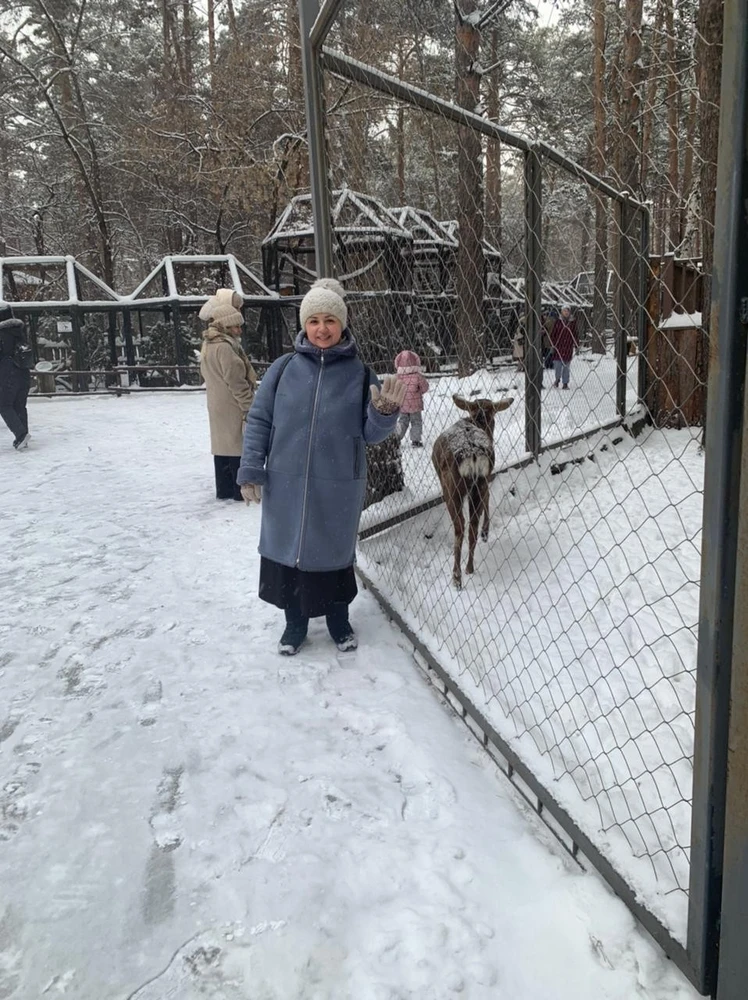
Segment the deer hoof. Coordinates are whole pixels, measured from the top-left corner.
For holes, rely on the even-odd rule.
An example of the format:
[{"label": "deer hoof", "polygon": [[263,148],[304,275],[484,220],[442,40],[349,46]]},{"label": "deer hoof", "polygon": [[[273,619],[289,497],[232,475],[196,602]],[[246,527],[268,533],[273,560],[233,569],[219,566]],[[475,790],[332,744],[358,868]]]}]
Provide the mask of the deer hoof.
[{"label": "deer hoof", "polygon": [[454,577],[453,580],[454,585],[457,590],[461,590],[462,588],[462,583],[461,578]]}]

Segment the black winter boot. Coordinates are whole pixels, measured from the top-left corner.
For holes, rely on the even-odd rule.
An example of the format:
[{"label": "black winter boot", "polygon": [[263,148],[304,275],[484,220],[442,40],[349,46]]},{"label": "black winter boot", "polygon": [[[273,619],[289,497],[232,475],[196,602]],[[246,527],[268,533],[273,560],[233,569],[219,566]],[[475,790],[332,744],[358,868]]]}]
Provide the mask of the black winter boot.
[{"label": "black winter boot", "polygon": [[356,635],[349,622],[348,604],[342,603],[334,604],[332,611],[325,617],[329,633],[335,644],[340,651],[351,651],[357,649],[358,643]]},{"label": "black winter boot", "polygon": [[309,619],[302,616],[294,610],[285,609],[286,627],[278,644],[278,654],[292,656],[296,654],[305,640],[307,635]]}]

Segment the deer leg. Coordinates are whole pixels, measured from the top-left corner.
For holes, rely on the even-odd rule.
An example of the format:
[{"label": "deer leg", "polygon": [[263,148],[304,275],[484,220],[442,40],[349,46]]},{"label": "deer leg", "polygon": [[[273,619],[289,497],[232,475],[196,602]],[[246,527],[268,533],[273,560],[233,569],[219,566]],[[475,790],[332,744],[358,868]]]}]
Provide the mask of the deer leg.
[{"label": "deer leg", "polygon": [[466,566],[466,572],[471,575],[474,571],[474,553],[476,545],[481,511],[480,483],[473,483],[470,488],[468,495],[469,527],[468,548],[468,558]]},{"label": "deer leg", "polygon": [[461,589],[462,585],[461,566],[461,555],[464,532],[464,516],[462,508],[462,498],[460,497],[455,502],[454,498],[448,505],[449,514],[452,520],[454,533],[454,553],[453,580],[457,589]]},{"label": "deer leg", "polygon": [[482,541],[487,541],[489,536],[489,485],[487,480],[480,480],[480,493],[483,516],[481,535]]}]

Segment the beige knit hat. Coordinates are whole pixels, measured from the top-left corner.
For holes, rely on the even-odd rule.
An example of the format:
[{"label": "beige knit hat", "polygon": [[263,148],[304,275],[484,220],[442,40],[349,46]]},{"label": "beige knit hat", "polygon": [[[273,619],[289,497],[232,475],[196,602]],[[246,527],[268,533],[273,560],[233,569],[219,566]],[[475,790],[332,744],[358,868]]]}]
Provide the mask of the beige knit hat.
[{"label": "beige knit hat", "polygon": [[237,292],[232,289],[224,288],[217,290],[204,304],[199,312],[199,318],[205,322],[209,322],[213,316],[213,311],[218,304],[228,304],[237,310],[241,309],[243,303],[242,296]]},{"label": "beige knit hat", "polygon": [[321,313],[333,315],[341,322],[344,329],[347,325],[347,307],[344,300],[345,292],[342,286],[333,278],[323,278],[316,281],[303,299],[300,306],[300,322],[303,329],[308,318],[313,315]]},{"label": "beige knit hat", "polygon": [[210,323],[220,329],[225,331],[231,328],[244,326],[244,319],[241,313],[228,302],[215,304],[211,314]]}]

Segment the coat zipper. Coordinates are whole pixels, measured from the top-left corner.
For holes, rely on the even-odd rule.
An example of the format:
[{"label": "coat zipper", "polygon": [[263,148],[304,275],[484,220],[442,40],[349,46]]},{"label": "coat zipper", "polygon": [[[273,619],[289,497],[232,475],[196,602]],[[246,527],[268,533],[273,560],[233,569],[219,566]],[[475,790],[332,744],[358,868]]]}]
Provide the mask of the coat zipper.
[{"label": "coat zipper", "polygon": [[312,416],[310,427],[309,441],[305,473],[304,488],[304,497],[302,511],[301,525],[299,546],[297,554],[296,566],[298,569],[302,551],[305,532],[308,494],[309,473],[310,469],[312,447],[313,443],[313,436],[316,419],[320,389],[324,366],[324,353],[320,351],[320,367],[314,400]]}]

